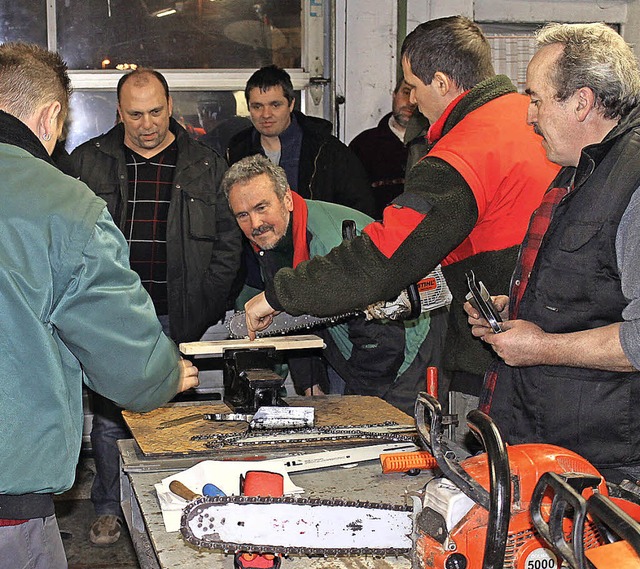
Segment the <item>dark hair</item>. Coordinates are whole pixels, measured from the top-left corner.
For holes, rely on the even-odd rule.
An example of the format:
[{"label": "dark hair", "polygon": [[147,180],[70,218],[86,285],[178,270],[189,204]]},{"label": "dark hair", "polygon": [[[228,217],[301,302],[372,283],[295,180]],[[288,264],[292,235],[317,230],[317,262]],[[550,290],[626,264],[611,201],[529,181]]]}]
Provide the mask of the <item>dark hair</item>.
[{"label": "dark hair", "polygon": [[427,85],[431,83],[436,72],[442,72],[452,79],[459,88],[466,90],[495,75],[491,57],[490,45],[477,24],[462,15],[432,20],[421,24],[405,38],[401,50],[401,58],[408,62],[414,75]]},{"label": "dark hair", "polygon": [[289,104],[290,105],[295,98],[295,94],[292,82],[289,74],[283,69],[275,65],[271,65],[260,68],[252,75],[247,82],[245,89],[245,97],[248,104],[250,91],[254,88],[259,88],[262,93],[271,88],[278,86],[282,87],[283,93]]},{"label": "dark hair", "polygon": [[156,78],[161,83],[167,100],[169,100],[169,89],[168,84],[164,76],[159,72],[150,68],[143,68],[141,67],[127,73],[120,78],[117,85],[117,99],[119,104],[121,91],[124,84],[131,79],[142,78],[150,75]]},{"label": "dark hair", "polygon": [[558,44],[563,46],[562,52],[549,72],[549,77],[556,91],[556,98],[560,101],[565,101],[580,88],[589,87],[595,95],[597,105],[606,119],[618,119],[627,115],[640,101],[640,79],[637,60],[632,50],[620,35],[604,23],[574,24],[550,23],[536,33],[538,48]]},{"label": "dark hair", "polygon": [[55,101],[59,102],[61,107],[59,119],[63,124],[68,114],[71,85],[67,70],[67,66],[58,53],[49,51],[37,45],[17,42],[0,44],[0,103],[7,112],[22,120],[27,119],[36,112],[41,105]]}]

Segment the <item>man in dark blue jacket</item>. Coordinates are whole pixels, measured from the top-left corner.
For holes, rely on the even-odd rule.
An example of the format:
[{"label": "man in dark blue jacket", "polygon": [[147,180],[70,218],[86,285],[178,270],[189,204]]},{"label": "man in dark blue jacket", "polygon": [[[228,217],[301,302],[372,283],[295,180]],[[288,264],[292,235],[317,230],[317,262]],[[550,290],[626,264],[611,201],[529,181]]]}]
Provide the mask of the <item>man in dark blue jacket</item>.
[{"label": "man in dark blue jacket", "polygon": [[285,170],[290,187],[304,198],[320,200],[347,206],[369,215],[373,213],[374,206],[365,170],[356,155],[331,134],[332,124],[323,119],[307,116],[294,109],[295,94],[289,73],[273,64],[255,72],[248,81],[244,91],[253,127],[240,132],[231,139],[227,152],[227,158],[230,165],[247,156],[262,154]]}]

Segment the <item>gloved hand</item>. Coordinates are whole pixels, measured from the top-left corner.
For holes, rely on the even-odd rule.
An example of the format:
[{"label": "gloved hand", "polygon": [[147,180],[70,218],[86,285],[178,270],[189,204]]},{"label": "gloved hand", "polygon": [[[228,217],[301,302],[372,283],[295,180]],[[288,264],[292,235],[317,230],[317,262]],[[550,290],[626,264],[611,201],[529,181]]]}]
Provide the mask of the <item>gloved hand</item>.
[{"label": "gloved hand", "polygon": [[406,291],[403,291],[396,299],[388,301],[379,301],[368,306],[364,311],[366,320],[380,319],[399,320],[406,318],[411,312],[411,305]]}]

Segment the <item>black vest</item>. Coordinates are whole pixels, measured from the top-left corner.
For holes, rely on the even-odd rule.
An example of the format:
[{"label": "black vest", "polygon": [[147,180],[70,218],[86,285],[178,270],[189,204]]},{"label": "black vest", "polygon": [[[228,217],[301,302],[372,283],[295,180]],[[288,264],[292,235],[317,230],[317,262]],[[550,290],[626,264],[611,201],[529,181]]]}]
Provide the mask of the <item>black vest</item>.
[{"label": "black vest", "polygon": [[[640,185],[640,127],[620,134],[623,127],[618,127],[611,138],[584,150],[574,178],[574,190],[559,203],[544,238],[519,308],[518,317],[535,323],[549,333],[566,333],[595,328],[622,321],[622,311],[627,304],[622,292],[616,257],[615,242],[619,222],[633,194]],[[490,413],[511,443],[545,442],[571,448],[601,468],[640,463],[640,373],[623,373],[557,366],[543,366],[512,368],[501,363]]]}]

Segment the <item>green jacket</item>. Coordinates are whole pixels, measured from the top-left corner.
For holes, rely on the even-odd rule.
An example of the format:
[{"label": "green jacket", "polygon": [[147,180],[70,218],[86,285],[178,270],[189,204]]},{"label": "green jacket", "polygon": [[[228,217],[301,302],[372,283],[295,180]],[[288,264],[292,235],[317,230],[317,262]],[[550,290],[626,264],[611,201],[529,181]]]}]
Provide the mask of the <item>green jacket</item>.
[{"label": "green jacket", "polygon": [[[179,378],[177,347],[162,333],[150,299],[135,273],[129,269],[127,244],[106,210],[105,202],[93,194],[84,184],[61,173],[44,158],[22,149],[23,144],[0,143],[0,290],[1,337],[0,380],[0,493],[63,492],[73,485],[83,428],[82,383],[131,410],[144,411],[160,406],[176,394]],[[18,132],[17,120],[3,113],[0,118]],[[18,137],[19,141],[34,135],[25,128]],[[42,147],[34,136],[26,147]]]},{"label": "green jacket", "polygon": [[[395,384],[417,358],[418,353],[429,331],[430,320],[428,314],[424,314],[419,319],[403,322],[379,321],[365,321],[364,317],[359,317],[328,327],[323,335],[327,344],[324,354],[327,360],[347,383],[346,393],[379,396],[385,398],[396,388]],[[296,199],[293,214],[294,227],[305,204],[307,210],[306,243],[294,242],[294,248],[308,246],[310,258],[325,255],[342,243],[342,221],[355,220],[358,233],[373,220],[369,216],[341,205],[315,200]],[[236,304],[240,310],[246,301],[260,291],[256,288],[245,287]],[[424,369],[420,369],[419,374],[424,379]],[[416,394],[411,392],[411,406]]]}]

